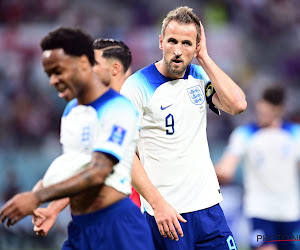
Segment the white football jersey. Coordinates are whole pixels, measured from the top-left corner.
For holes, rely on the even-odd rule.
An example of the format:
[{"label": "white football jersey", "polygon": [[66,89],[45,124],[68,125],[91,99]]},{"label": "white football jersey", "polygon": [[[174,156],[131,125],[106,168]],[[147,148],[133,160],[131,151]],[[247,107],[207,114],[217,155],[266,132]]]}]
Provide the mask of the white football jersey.
[{"label": "white football jersey", "polygon": [[[187,68],[185,76],[181,79],[173,80],[162,75],[157,69],[154,63],[137,72],[128,78],[121,89],[121,93],[130,99],[138,111],[139,115],[139,125],[140,129],[138,147],[140,159],[151,181],[167,201],[180,213],[185,213],[207,208],[220,202],[222,198],[219,185],[210,156],[206,132],[207,117],[206,110],[206,92],[211,100],[213,88],[207,75],[201,67],[192,64]],[[153,211],[150,205],[141,197],[142,202],[149,214],[153,215]],[[210,104],[213,109],[217,110]]]},{"label": "white football jersey", "polygon": [[227,151],[233,154],[244,157],[244,179],[245,193],[244,197],[245,201],[245,212],[247,216],[252,217],[275,221],[294,221],[300,219],[300,203],[299,180],[299,169],[297,164],[300,162],[300,126],[292,123],[284,123],[281,128],[260,128],[254,124],[245,125],[237,128],[231,134]]},{"label": "white football jersey", "polygon": [[127,195],[131,193],[131,169],[133,157],[136,151],[136,145],[138,137],[137,128],[137,113],[130,101],[113,90],[110,89],[95,101],[87,105],[78,105],[76,98],[68,103],[63,114],[61,124],[61,136],[60,140],[63,148],[63,154],[59,157],[55,159],[48,169],[43,179],[44,186],[50,185],[66,179],[79,172],[90,163],[93,151],[101,152],[107,154],[116,159],[119,163],[114,166],[114,170],[105,181],[106,185],[110,186]]}]

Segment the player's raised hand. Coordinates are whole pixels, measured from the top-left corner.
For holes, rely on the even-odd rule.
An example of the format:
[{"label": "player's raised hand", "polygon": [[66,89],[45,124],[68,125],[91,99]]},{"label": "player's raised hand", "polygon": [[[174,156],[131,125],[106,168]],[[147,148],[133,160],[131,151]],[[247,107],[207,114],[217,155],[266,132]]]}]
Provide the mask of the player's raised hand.
[{"label": "player's raised hand", "polygon": [[179,239],[178,235],[183,238],[183,231],[179,222],[180,221],[186,223],[186,221],[170,204],[165,201],[158,203],[158,205],[154,208],[154,215],[160,234],[164,237],[168,237],[169,239],[178,241]]},{"label": "player's raised hand", "polygon": [[204,28],[201,22],[200,23],[200,41],[197,46],[196,58],[200,64],[201,66],[203,62],[203,58],[204,60],[206,56],[208,56],[206,41],[206,38]]},{"label": "player's raised hand", "polygon": [[34,228],[33,229],[36,234],[36,235],[43,236],[47,236],[48,233],[53,226],[55,222],[57,217],[57,213],[53,212],[53,210],[49,209],[49,207],[45,208],[39,208],[34,211],[32,217],[32,223],[34,224]]},{"label": "player's raised hand", "polygon": [[15,195],[14,197],[4,204],[0,210],[0,222],[4,224],[6,220],[6,226],[11,226],[26,216],[32,214],[34,210],[39,204],[38,200],[33,192],[25,192]]}]

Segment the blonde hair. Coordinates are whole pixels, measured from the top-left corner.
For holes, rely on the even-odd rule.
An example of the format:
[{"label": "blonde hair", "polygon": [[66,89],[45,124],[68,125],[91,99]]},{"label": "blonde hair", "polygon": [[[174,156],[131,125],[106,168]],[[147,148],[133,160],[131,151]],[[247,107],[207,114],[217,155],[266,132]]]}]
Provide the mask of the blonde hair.
[{"label": "blonde hair", "polygon": [[182,7],[177,7],[177,8],[169,12],[167,16],[164,19],[162,23],[162,27],[161,32],[162,37],[164,37],[166,28],[169,23],[173,20],[181,24],[189,24],[194,23],[196,27],[197,32],[197,36],[196,40],[198,44],[200,40],[200,21],[199,19],[193,11],[193,9],[186,6],[180,6]]}]

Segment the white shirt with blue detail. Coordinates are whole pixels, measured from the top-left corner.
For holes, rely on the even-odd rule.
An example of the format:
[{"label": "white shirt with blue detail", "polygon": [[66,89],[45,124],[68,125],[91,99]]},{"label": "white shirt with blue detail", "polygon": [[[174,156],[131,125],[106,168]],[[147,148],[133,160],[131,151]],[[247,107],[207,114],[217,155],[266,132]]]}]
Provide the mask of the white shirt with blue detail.
[{"label": "white shirt with blue detail", "polygon": [[[222,199],[218,182],[210,156],[206,132],[207,121],[206,100],[205,94],[211,95],[213,88],[205,71],[199,66],[191,64],[182,79],[172,80],[162,75],[157,69],[154,63],[135,73],[126,80],[121,90],[122,94],[130,99],[139,113],[139,125],[140,129],[138,147],[140,159],[149,178],[166,200],[180,213],[185,213],[204,209],[219,203]],[[153,211],[150,205],[141,197],[142,202],[147,212],[153,216]],[[210,107],[214,108],[211,103]]]},{"label": "white shirt with blue detail", "polygon": [[243,125],[235,129],[231,135],[229,140],[229,144],[226,150],[230,153],[243,158],[244,184],[245,190],[244,201],[245,199],[244,207],[246,215],[253,218],[257,218],[274,221],[281,221],[286,222],[300,220],[300,214],[299,170],[300,156],[300,125],[286,122],[279,128],[260,128],[254,124]]},{"label": "white shirt with blue detail", "polygon": [[127,195],[131,194],[131,173],[133,157],[136,151],[136,144],[138,139],[137,126],[137,112],[129,100],[115,91],[110,89],[95,101],[87,105],[78,105],[76,99],[69,102],[66,107],[61,120],[61,136],[60,140],[63,150],[63,154],[54,160],[48,169],[43,179],[43,185],[48,186],[64,180],[84,169],[90,163],[93,151],[96,151],[108,154],[120,162],[115,165],[113,173],[109,175],[105,181],[106,186],[110,186]]}]

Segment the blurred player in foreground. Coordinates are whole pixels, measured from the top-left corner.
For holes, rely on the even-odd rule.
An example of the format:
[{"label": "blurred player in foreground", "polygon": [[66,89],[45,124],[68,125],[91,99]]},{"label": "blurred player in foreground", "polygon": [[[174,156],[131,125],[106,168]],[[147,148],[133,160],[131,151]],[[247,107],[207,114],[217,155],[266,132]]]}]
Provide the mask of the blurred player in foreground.
[{"label": "blurred player in foreground", "polygon": [[[132,59],[131,52],[127,45],[120,41],[115,40],[111,39],[96,39],[93,45],[95,56],[95,64],[93,68],[95,72],[99,78],[105,85],[109,85],[111,87],[115,90],[119,92],[125,80],[130,73],[130,66]],[[66,198],[61,200],[51,202],[47,208],[38,208],[35,212],[35,216],[33,216],[34,231],[35,231],[37,235],[46,236],[51,228],[52,228],[59,213],[61,211],[69,204],[69,200],[70,199]],[[139,196],[134,189],[130,197],[136,205],[140,206]],[[123,160],[117,164],[122,164]]]},{"label": "blurred player in foreground", "polygon": [[251,237],[251,245],[254,249],[261,250],[274,250],[281,249],[285,250],[296,249],[300,249],[300,242],[286,241],[273,241],[276,240],[287,240],[299,236],[300,230],[300,204],[299,181],[300,145],[300,126],[283,120],[285,95],[283,87],[273,86],[265,89],[256,105],[256,122],[238,127],[231,134],[227,148],[219,162],[216,165],[216,170],[220,183],[227,183],[232,181],[236,170],[241,160],[244,159],[244,185],[245,189],[244,202],[245,213],[250,219],[252,228]]},{"label": "blurred player in foreground", "polygon": [[[133,204],[127,196],[131,188],[131,165],[136,146],[136,127],[137,116],[131,102],[101,82],[93,70],[94,60],[93,39],[88,35],[79,29],[69,28],[60,28],[51,32],[42,40],[41,45],[43,51],[42,62],[45,72],[49,75],[51,85],[57,89],[59,97],[63,98],[69,102],[66,107],[62,118],[61,131],[61,141],[63,148],[63,154],[54,161],[47,170],[42,182],[34,191],[21,193],[15,196],[0,209],[0,221],[9,227],[27,215],[31,215],[37,207],[45,202],[70,196],[70,205],[72,216],[72,220],[68,228],[68,238],[63,245],[63,249],[152,249],[152,244],[151,234],[143,216],[137,206]],[[116,164],[121,160],[127,161],[128,165]]]},{"label": "blurred player in foreground", "polygon": [[[206,131],[206,123],[207,115],[206,104],[218,114],[220,109],[231,114],[236,115],[244,111],[247,106],[244,93],[233,80],[220,69],[210,57],[207,51],[204,29],[199,19],[189,7],[179,7],[169,13],[163,22],[161,34],[159,38],[159,47],[162,51],[162,59],[144,68],[127,78],[120,92],[132,101],[139,113],[139,125],[140,129],[138,146],[140,161],[136,155],[133,165],[133,185],[143,198],[142,202],[145,207],[147,219],[151,227],[156,249],[232,249],[236,249],[234,239],[225,219],[223,212],[219,204],[222,200],[220,188],[209,153]],[[195,57],[200,65],[190,64]]]}]

